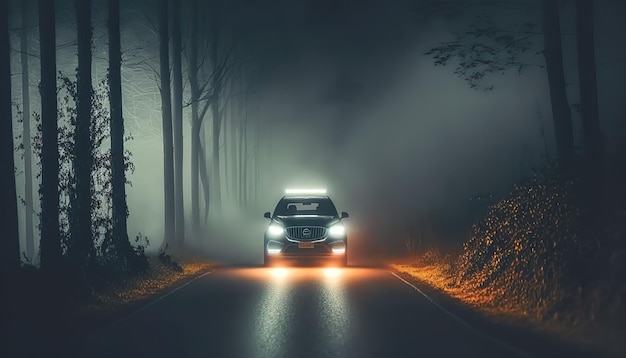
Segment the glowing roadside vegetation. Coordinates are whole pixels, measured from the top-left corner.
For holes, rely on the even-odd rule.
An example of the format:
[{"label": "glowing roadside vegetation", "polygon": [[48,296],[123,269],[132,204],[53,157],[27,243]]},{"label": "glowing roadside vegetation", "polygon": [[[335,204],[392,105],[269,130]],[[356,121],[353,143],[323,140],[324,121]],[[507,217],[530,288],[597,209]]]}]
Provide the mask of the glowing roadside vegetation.
[{"label": "glowing roadside vegetation", "polygon": [[624,270],[626,266],[626,245],[624,238],[626,223],[623,212],[606,210],[609,214],[602,218],[602,224],[595,228],[589,222],[589,214],[579,209],[584,207],[577,181],[560,181],[554,168],[545,168],[534,176],[518,184],[508,196],[490,207],[485,217],[473,225],[470,238],[463,246],[463,251],[457,258],[442,254],[435,250],[427,251],[408,260],[391,265],[395,270],[408,274],[474,307],[502,318],[519,319],[603,345],[607,343],[624,352],[623,336],[626,332],[626,282]]},{"label": "glowing roadside vegetation", "polygon": [[434,287],[463,302],[492,313],[503,313],[513,315],[520,315],[523,313],[510,305],[507,307],[497,304],[497,293],[489,287],[480,287],[474,284],[457,281],[457,273],[453,268],[450,257],[444,257],[439,253],[435,251],[428,251],[421,257],[414,258],[410,263],[392,264],[391,267],[396,270],[410,275]]},{"label": "glowing roadside vegetation", "polygon": [[130,277],[120,282],[115,283],[94,292],[92,303],[86,309],[86,311],[110,311],[115,310],[127,305],[143,301],[152,297],[162,291],[193,277],[212,270],[213,266],[209,263],[201,261],[193,262],[178,262],[179,269],[173,269],[171,263],[167,264],[157,259],[150,258],[150,269],[146,271]]}]

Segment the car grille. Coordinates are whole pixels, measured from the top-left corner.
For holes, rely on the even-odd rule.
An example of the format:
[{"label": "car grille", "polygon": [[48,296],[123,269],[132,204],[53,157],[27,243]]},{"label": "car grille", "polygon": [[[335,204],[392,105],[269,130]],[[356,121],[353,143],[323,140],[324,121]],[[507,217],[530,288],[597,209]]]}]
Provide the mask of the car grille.
[{"label": "car grille", "polygon": [[293,226],[286,228],[287,235],[289,238],[303,240],[314,240],[323,238],[326,236],[327,228],[318,226]]}]

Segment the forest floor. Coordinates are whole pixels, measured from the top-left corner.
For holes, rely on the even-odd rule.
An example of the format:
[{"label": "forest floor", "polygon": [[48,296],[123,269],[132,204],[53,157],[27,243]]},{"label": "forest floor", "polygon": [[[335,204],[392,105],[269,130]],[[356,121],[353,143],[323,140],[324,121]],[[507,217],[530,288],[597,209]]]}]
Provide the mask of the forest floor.
[{"label": "forest floor", "polygon": [[512,298],[507,302],[500,297],[496,299],[495,295],[471,285],[465,285],[459,282],[454,262],[451,262],[450,256],[444,256],[437,252],[429,251],[423,255],[395,260],[388,266],[394,271],[403,276],[421,283],[432,289],[434,293],[446,298],[451,298],[453,304],[464,306],[478,315],[497,324],[520,328],[544,337],[549,337],[584,350],[608,356],[626,356],[626,343],[623,339],[626,333],[623,325],[618,327],[610,323],[580,319],[575,312],[562,311],[549,318],[534,314],[518,304],[516,299]]},{"label": "forest floor", "polygon": [[212,271],[215,265],[201,260],[192,260],[176,261],[179,269],[173,269],[171,263],[164,262],[155,257],[149,257],[150,269],[146,271],[117,282],[113,282],[106,286],[95,290],[92,295],[92,299],[76,307],[75,314],[79,317],[107,320],[124,314],[143,305],[157,297],[170,291],[173,287],[182,285],[191,280],[205,273]]}]

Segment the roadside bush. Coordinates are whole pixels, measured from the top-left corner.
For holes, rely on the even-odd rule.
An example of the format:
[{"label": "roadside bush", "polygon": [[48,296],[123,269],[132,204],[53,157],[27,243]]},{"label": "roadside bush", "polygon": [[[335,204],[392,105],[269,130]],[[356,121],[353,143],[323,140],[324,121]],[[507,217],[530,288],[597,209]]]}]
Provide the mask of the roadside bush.
[{"label": "roadside bush", "polygon": [[491,295],[496,304],[516,306],[543,319],[550,318],[564,311],[576,310],[581,304],[580,290],[586,286],[589,275],[583,271],[591,268],[592,256],[588,254],[596,249],[589,245],[590,240],[583,233],[575,190],[578,183],[573,180],[563,180],[559,174],[556,165],[549,165],[515,186],[509,196],[492,206],[484,219],[473,225],[471,238],[464,245],[464,253],[459,257],[457,283],[480,289]]},{"label": "roadside bush", "polygon": [[178,262],[174,261],[170,255],[165,252],[169,249],[169,244],[165,244],[165,245],[159,252],[158,258],[165,267],[176,272],[182,272],[183,268],[180,266]]}]

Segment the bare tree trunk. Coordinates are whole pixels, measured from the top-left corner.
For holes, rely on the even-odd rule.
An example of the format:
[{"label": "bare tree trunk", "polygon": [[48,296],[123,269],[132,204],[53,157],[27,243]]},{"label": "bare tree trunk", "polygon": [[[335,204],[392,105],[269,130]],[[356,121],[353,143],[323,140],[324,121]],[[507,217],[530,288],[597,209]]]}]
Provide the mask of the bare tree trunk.
[{"label": "bare tree trunk", "polygon": [[59,158],[57,137],[58,133],[57,122],[56,73],[55,8],[55,0],[39,0],[39,25],[41,77],[40,89],[41,99],[41,120],[42,124],[41,177],[40,193],[41,201],[41,240],[40,244],[41,268],[48,271],[57,269],[61,264],[62,254],[59,227]]},{"label": "bare tree trunk", "polygon": [[570,169],[572,164],[574,147],[571,115],[565,88],[565,82],[562,55],[561,36],[559,15],[558,0],[543,0],[543,16],[544,44],[545,48],[544,53],[548,78],[555,135],[557,156],[561,169],[566,171]]},{"label": "bare tree trunk", "polygon": [[191,216],[192,230],[194,235],[199,235],[199,211],[199,170],[198,166],[199,162],[200,138],[200,125],[198,103],[200,96],[200,92],[197,75],[198,73],[198,42],[197,38],[198,34],[198,0],[194,0],[191,4],[191,15],[190,52],[188,58],[188,73],[191,95],[191,186]]},{"label": "bare tree trunk", "polygon": [[4,284],[15,275],[12,275],[20,269],[19,230],[17,207],[17,197],[15,181],[14,156],[11,99],[10,43],[9,35],[8,16],[9,5],[8,0],[0,0],[0,107],[1,111],[0,120],[1,145],[0,156],[0,203],[1,207],[0,224],[3,229],[3,245],[0,257],[0,283]]},{"label": "bare tree trunk", "polygon": [[255,104],[255,114],[254,112],[255,120],[255,159],[254,166],[255,164],[254,177],[254,205],[258,204],[259,198],[260,174],[261,148],[261,139],[260,120],[258,110],[258,108]]},{"label": "bare tree trunk", "polygon": [[72,240],[69,253],[72,261],[79,269],[85,269],[94,247],[91,230],[91,198],[92,194],[91,175],[93,162],[91,134],[91,115],[92,93],[91,71],[92,67],[91,47],[92,43],[91,12],[91,0],[75,0],[75,7],[77,23],[78,45],[77,92],[77,116],[74,137],[74,151],[75,193],[72,205],[71,232]]},{"label": "bare tree trunk", "polygon": [[214,199],[215,208],[218,213],[221,209],[221,190],[220,167],[220,148],[219,143],[221,127],[221,113],[219,110],[219,95],[213,98],[212,109],[213,122],[212,143],[212,149],[213,161],[212,165],[213,169],[212,178],[213,176],[215,194]]},{"label": "bare tree trunk", "polygon": [[172,124],[172,109],[170,87],[169,48],[168,15],[169,0],[160,0],[160,7],[159,25],[160,47],[160,66],[161,88],[162,114],[162,125],[164,164],[164,218],[165,230],[163,244],[173,246],[175,242],[174,232],[175,228],[174,196],[173,153]]},{"label": "bare tree trunk", "polygon": [[246,202],[246,191],[245,191],[247,179],[246,174],[247,156],[246,129],[246,122],[247,120],[246,115],[246,111],[245,94],[243,94],[240,99],[239,110],[240,115],[239,116],[239,202],[241,206],[245,206]]},{"label": "bare tree trunk", "polygon": [[124,128],[121,81],[121,48],[120,39],[119,0],[109,0],[109,20],[108,24],[109,38],[109,96],[110,104],[111,158],[112,186],[112,203],[113,239],[118,257],[122,261],[124,266],[132,264],[132,249],[129,239],[127,225],[128,212],[125,188],[126,181],[124,159]]},{"label": "bare tree trunk", "polygon": [[272,166],[272,162],[273,149],[272,145],[273,141],[273,117],[266,118],[267,122],[263,127],[264,131],[264,136],[266,139],[265,144],[266,142],[265,150],[266,148],[266,153],[265,157],[266,161],[263,166],[264,170],[264,175],[269,178],[273,170]]},{"label": "bare tree trunk", "polygon": [[213,194],[215,207],[218,213],[221,209],[221,194],[220,167],[220,160],[219,153],[220,149],[219,142],[221,127],[221,113],[219,107],[220,99],[222,88],[222,71],[224,70],[219,62],[218,56],[219,40],[219,29],[218,18],[219,6],[216,0],[211,10],[211,49],[209,55],[211,61],[212,71],[211,83],[212,87],[211,105],[212,111],[212,165],[213,169],[212,176],[215,193]]},{"label": "bare tree trunk", "polygon": [[238,202],[239,195],[238,194],[238,163],[237,140],[237,131],[238,113],[236,112],[238,104],[237,102],[237,98],[231,99],[230,122],[230,137],[231,166],[231,171],[230,180],[232,181],[231,186],[231,197],[234,202]]},{"label": "bare tree trunk", "polygon": [[200,141],[198,156],[198,160],[200,169],[199,172],[200,180],[202,185],[202,189],[204,196],[204,201],[205,205],[203,218],[205,223],[207,223],[210,206],[210,191],[211,193],[210,184],[208,171],[207,169],[206,150]]},{"label": "bare tree trunk", "polygon": [[589,0],[576,0],[576,28],[579,79],[580,87],[580,98],[584,148],[584,162],[585,168],[584,172],[586,184],[586,207],[589,219],[595,221],[603,216],[605,210],[602,204],[604,194],[602,188],[602,183],[604,148],[603,138],[601,133],[599,119],[596,72],[594,37],[593,1]]},{"label": "bare tree trunk", "polygon": [[577,24],[577,39],[578,69],[580,84],[581,112],[582,116],[583,135],[587,160],[592,165],[600,162],[603,155],[603,145],[599,122],[595,56],[594,35],[593,4],[592,0],[576,0]]},{"label": "bare tree trunk", "polygon": [[185,228],[184,211],[183,188],[183,135],[182,80],[181,56],[182,52],[181,39],[180,9],[181,5],[181,0],[174,0],[172,4],[172,41],[173,107],[173,124],[174,146],[174,164],[175,204],[175,220],[176,242],[179,247],[184,246],[184,234]]},{"label": "bare tree trunk", "polygon": [[21,0],[21,16],[22,28],[20,32],[21,57],[22,79],[22,97],[23,121],[22,142],[24,149],[24,175],[25,193],[24,197],[25,203],[25,230],[26,256],[31,262],[34,261],[34,244],[33,211],[33,188],[31,137],[30,128],[30,107],[29,84],[28,38],[28,10],[31,5],[28,0]]},{"label": "bare tree trunk", "polygon": [[249,155],[248,126],[248,99],[247,94],[244,94],[244,107],[243,124],[242,129],[243,135],[242,140],[243,144],[242,155],[243,153],[242,161],[243,159],[242,168],[242,179],[243,191],[242,195],[243,203],[244,207],[248,205],[249,199],[248,187],[249,181],[248,169],[249,163]]},{"label": "bare tree trunk", "polygon": [[244,142],[243,138],[244,134],[243,129],[244,124],[243,113],[243,99],[240,99],[238,105],[239,116],[238,121],[239,121],[238,136],[238,198],[239,198],[238,202],[240,206],[243,206],[244,199],[243,196],[243,183],[245,182],[245,178],[243,176],[243,159],[245,155],[244,148]]},{"label": "bare tree trunk", "polygon": [[230,95],[224,102],[224,106],[222,112],[222,117],[224,122],[223,135],[223,162],[222,160],[223,166],[222,170],[224,182],[224,193],[227,199],[231,198],[230,197],[230,188],[229,165],[230,164],[229,160],[230,154],[228,145],[229,143],[229,127],[228,122],[230,119],[230,111],[229,113],[228,108],[230,101]]}]

